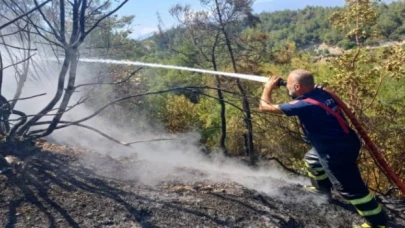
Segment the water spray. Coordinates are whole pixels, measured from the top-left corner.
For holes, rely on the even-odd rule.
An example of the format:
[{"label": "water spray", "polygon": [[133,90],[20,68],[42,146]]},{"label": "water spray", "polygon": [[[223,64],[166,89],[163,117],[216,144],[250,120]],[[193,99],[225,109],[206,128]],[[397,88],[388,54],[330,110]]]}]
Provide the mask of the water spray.
[{"label": "water spray", "polygon": [[[316,86],[321,89],[330,95],[342,109],[348,117],[356,129],[358,133],[364,141],[368,149],[371,154],[375,159],[378,164],[383,170],[389,179],[398,187],[401,192],[403,197],[405,196],[405,186],[400,179],[392,170],[386,162],[377,146],[372,142],[370,138],[353,113],[348,107],[338,96],[328,89],[324,87]],[[193,68],[159,64],[148,63],[127,61],[114,60],[102,59],[90,59],[84,58],[79,60],[82,62],[115,64],[128,65],[142,66],[156,68],[172,69],[179,70],[202,73],[225,76],[243,79],[265,83],[270,78],[261,76],[245,74],[233,73],[216,71]],[[286,81],[281,78],[278,82],[278,86],[286,86]]]},{"label": "water spray", "polygon": [[116,64],[125,65],[129,65],[142,66],[156,68],[172,69],[177,70],[187,71],[201,73],[205,73],[209,74],[226,76],[231,77],[250,80],[254,81],[263,82],[267,82],[269,78],[255,75],[233,73],[216,71],[208,70],[193,68],[176,66],[150,63],[146,63],[133,61],[107,60],[109,59],[93,59],[81,58],[80,60],[81,62],[98,63]]}]

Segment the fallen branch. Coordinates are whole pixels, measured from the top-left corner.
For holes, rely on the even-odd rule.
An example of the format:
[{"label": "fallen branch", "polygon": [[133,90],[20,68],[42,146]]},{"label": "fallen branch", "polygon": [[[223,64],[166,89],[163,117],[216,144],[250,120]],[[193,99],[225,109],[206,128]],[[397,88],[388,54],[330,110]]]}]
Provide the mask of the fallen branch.
[{"label": "fallen branch", "polygon": [[135,141],[127,143],[125,144],[130,145],[138,143],[147,142],[163,141],[167,141],[180,140],[183,138],[162,138],[158,139],[154,139],[144,140]]},{"label": "fallen branch", "polygon": [[273,160],[275,161],[286,170],[290,172],[299,176],[306,176],[294,170],[289,168],[282,163],[278,158],[274,157],[270,157],[270,158],[267,159],[269,160]]}]

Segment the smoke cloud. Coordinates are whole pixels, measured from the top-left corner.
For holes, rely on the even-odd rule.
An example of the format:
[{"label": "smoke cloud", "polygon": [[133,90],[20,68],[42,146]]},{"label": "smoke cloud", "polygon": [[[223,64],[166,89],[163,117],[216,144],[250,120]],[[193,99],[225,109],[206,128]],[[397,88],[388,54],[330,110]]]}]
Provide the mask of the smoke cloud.
[{"label": "smoke cloud", "polygon": [[[207,180],[211,182],[235,182],[247,187],[272,196],[280,195],[280,187],[292,184],[307,184],[308,180],[301,178],[292,178],[283,171],[276,168],[271,163],[263,163],[258,169],[249,167],[238,159],[225,157],[220,151],[215,151],[207,155],[201,152],[199,142],[200,135],[196,132],[176,135],[166,133],[163,127],[155,124],[153,128],[146,126],[141,127],[130,123],[126,126],[116,124],[113,120],[98,116],[82,123],[93,127],[115,138],[125,142],[161,138],[178,138],[178,140],[136,143],[129,147],[120,145],[86,129],[73,126],[55,131],[47,140],[72,147],[77,147],[93,151],[101,155],[111,157],[111,164],[102,162],[95,156],[90,153],[81,157],[81,162],[84,166],[96,168],[98,172],[108,175],[112,175],[116,178],[136,180],[144,184],[154,185],[164,181],[173,180],[186,182]],[[44,68],[36,71],[41,80],[28,80],[23,90],[22,97],[30,96],[46,92],[46,96],[39,97],[28,100],[18,102],[16,108],[30,115],[37,113],[52,99],[56,92],[56,85],[60,67],[55,62],[51,64],[45,60],[54,57],[48,54],[44,48],[38,48],[37,56],[33,58]],[[91,67],[95,65],[81,62],[77,74],[77,84],[90,83],[95,78],[99,76],[100,69]],[[13,97],[16,87],[14,68],[9,68],[4,71],[3,95],[9,100]],[[62,119],[68,121],[74,121],[90,115],[94,113],[94,109],[84,104],[75,107],[64,115]],[[127,165],[117,174],[113,168],[114,160],[125,161]],[[84,94],[86,90],[81,90],[72,97],[70,105],[76,104]],[[10,60],[4,57],[4,66],[11,64]],[[44,117],[43,120],[49,120],[53,117]],[[147,118],[138,115],[142,121]]]}]

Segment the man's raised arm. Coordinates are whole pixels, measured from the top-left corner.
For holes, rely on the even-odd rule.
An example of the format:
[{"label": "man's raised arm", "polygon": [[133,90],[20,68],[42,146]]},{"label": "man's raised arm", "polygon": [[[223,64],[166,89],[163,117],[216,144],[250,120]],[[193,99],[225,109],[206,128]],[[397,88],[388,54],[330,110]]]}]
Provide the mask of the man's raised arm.
[{"label": "man's raised arm", "polygon": [[279,88],[278,85],[278,80],[280,80],[280,77],[276,76],[272,76],[269,80],[265,85],[260,101],[259,108],[260,111],[273,113],[282,114],[284,113],[281,110],[278,105],[273,104],[272,95],[272,91]]}]

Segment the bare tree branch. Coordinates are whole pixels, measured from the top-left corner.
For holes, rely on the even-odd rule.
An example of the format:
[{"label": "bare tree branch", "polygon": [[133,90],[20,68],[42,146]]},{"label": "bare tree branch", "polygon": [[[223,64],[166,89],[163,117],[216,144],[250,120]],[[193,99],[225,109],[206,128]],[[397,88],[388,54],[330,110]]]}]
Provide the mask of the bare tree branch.
[{"label": "bare tree branch", "polygon": [[83,33],[81,38],[79,39],[82,41],[84,40],[85,36],[86,36],[98,26],[101,22],[102,21],[106,18],[110,16],[124,6],[129,0],[124,0],[122,3],[113,10],[108,13],[99,19],[98,20],[93,26],[84,33]]},{"label": "bare tree branch", "polygon": [[3,66],[2,55],[0,51],[0,95],[2,94],[2,90],[3,78],[3,69],[4,71]]},{"label": "bare tree branch", "polygon": [[305,176],[305,175],[294,170],[289,168],[281,162],[278,158],[274,157],[270,157],[270,158],[267,159],[269,160],[273,160],[275,161],[286,170],[296,175],[301,176]]},{"label": "bare tree branch", "polygon": [[382,85],[382,83],[385,77],[385,75],[381,76],[380,75],[380,79],[379,82],[377,86],[377,88],[372,98],[372,99],[368,105],[366,105],[363,109],[362,107],[362,112],[363,112],[370,107],[371,107],[371,106],[374,102],[375,101],[377,96],[379,93],[380,89]]},{"label": "bare tree branch", "polygon": [[10,131],[10,124],[6,121],[9,119],[10,113],[10,104],[4,96],[0,95],[0,102],[2,105],[0,108],[0,120],[5,121],[0,126],[0,134],[2,134],[4,135]]},{"label": "bare tree branch", "polygon": [[26,30],[25,29],[25,28],[27,25],[23,28],[19,28],[19,30],[11,33],[5,34],[0,35],[1,37],[5,37],[12,36],[21,32],[22,31],[28,31]]},{"label": "bare tree branch", "polygon": [[18,100],[18,101],[22,100],[26,100],[42,96],[46,95],[46,93],[41,93],[43,94],[34,95],[29,97],[25,97],[16,99],[9,100],[9,102]]},{"label": "bare tree branch", "polygon": [[[22,72],[20,72],[15,66],[16,72],[16,74],[18,78],[17,83],[17,88],[15,92],[13,100],[15,101],[10,102],[11,110],[13,110],[18,100],[22,93],[22,91],[26,81],[27,81],[30,63],[29,59],[28,61],[23,61],[22,64]],[[27,59],[27,56],[31,56],[31,34],[32,33],[28,32],[26,34],[21,32],[19,35],[20,41],[25,49],[25,45],[27,42],[27,46],[26,50],[28,51],[24,51],[23,58]],[[28,31],[29,27],[27,22]]]},{"label": "bare tree branch", "polygon": [[52,133],[55,128],[58,124],[58,123],[61,119],[69,103],[71,97],[75,91],[75,86],[74,88],[76,77],[76,75],[78,63],[78,50],[73,49],[75,50],[69,50],[70,54],[71,54],[70,61],[69,75],[66,89],[60,105],[58,110],[58,114],[53,118],[52,122],[49,126],[47,131],[44,136],[46,136]]},{"label": "bare tree branch", "polygon": [[[31,17],[27,17],[28,19],[29,20],[23,19],[21,19],[27,22],[29,21],[35,29],[38,32],[36,33],[31,32],[33,31],[25,30],[25,28],[22,28],[17,25],[19,28],[20,29],[25,32],[30,33],[36,34],[40,36],[47,41],[58,46],[63,48],[63,46],[51,40],[40,32],[39,30],[41,30],[52,35],[53,35],[53,33],[44,29],[44,28],[39,27],[36,23],[32,21]],[[20,13],[16,11],[13,7],[11,7],[6,3],[4,2],[7,6],[10,9],[17,15],[21,14]],[[23,10],[18,4],[15,4],[18,9],[22,12],[24,12],[24,8]]]},{"label": "bare tree branch", "polygon": [[13,140],[15,137],[15,135],[19,127],[23,125],[27,120],[27,118],[26,114],[20,111],[14,110],[13,109],[13,114],[15,114],[21,116],[21,120],[17,123],[14,125],[9,134],[7,137],[7,141],[13,141]]},{"label": "bare tree branch", "polygon": [[[85,102],[88,98],[81,100],[77,102],[77,103],[73,105],[68,107],[68,109],[67,109],[62,113],[66,113],[73,109],[75,107]],[[21,120],[21,118],[16,118],[18,119],[9,119],[8,122],[17,121]],[[55,116],[59,114],[60,113],[56,113],[52,114],[46,114],[43,116]],[[35,125],[41,125],[45,123],[52,123],[49,121],[47,122],[37,122],[39,123]],[[31,115],[26,115],[26,117],[34,117],[37,115],[35,114]],[[57,108],[55,109],[48,111],[50,112],[55,111],[59,109]]]},{"label": "bare tree branch", "polygon": [[[155,139],[141,140],[129,142],[123,142],[110,136],[95,128],[87,125],[69,122],[70,121],[60,121],[60,123],[69,124],[70,124],[87,129],[97,133],[106,138],[118,144],[129,147],[134,144],[138,143],[147,142],[165,141],[174,140],[181,140],[178,138],[163,138]],[[32,131],[30,134],[32,135],[31,137],[35,138],[39,138],[43,136],[35,136],[32,134],[35,134],[43,132],[47,130],[48,129],[44,129],[40,130]],[[50,121],[48,122],[43,122],[47,124],[51,123]],[[61,129],[61,127],[56,127],[56,129]]]},{"label": "bare tree branch", "polygon": [[82,5],[80,15],[80,30],[81,34],[85,34],[85,25],[86,19],[85,14],[87,6],[87,0],[82,0],[81,7]]},{"label": "bare tree branch", "polygon": [[[40,23],[34,23],[32,18],[29,17],[24,20],[29,21],[34,27],[37,33],[48,42],[64,49],[64,61],[58,79],[57,91],[53,98],[39,113],[23,123],[19,123],[15,133],[22,136],[27,134],[32,126],[36,125],[41,118],[49,113],[60,102],[58,110],[53,119],[46,132],[42,136],[50,134],[58,125],[69,104],[71,97],[77,88],[75,86],[76,76],[79,54],[79,47],[87,35],[95,29],[101,22],[121,8],[129,0],[123,0],[117,7],[98,18],[95,23],[91,25],[86,32],[86,27],[89,23],[89,21],[86,22],[86,15],[87,7],[89,7],[88,0],[74,0],[72,4],[72,8],[68,7],[72,12],[66,12],[66,6],[67,2],[62,1],[56,10],[55,15],[58,15],[59,20],[49,17],[45,10],[40,9],[39,0],[33,0],[41,17],[45,24],[45,27],[39,27]],[[72,30],[69,38],[65,37],[69,34],[66,32],[67,17],[71,21],[70,26]],[[18,74],[25,74],[27,69],[26,63],[23,68]],[[15,11],[24,11],[18,6],[13,8],[13,12],[19,14]],[[113,84],[118,84],[130,80],[131,76],[122,81]],[[6,47],[14,48],[18,48],[7,44],[3,42]],[[24,59],[29,59],[29,54],[24,53]],[[28,50],[25,48],[19,48],[19,49]],[[18,63],[9,66],[16,66]],[[28,28],[26,32],[31,32]],[[14,99],[11,101],[16,101],[19,99]],[[60,25],[55,22],[59,21]],[[65,78],[69,75],[67,80]]]},{"label": "bare tree branch", "polygon": [[36,25],[35,24],[30,18],[30,21],[33,26],[37,32],[37,36],[38,35],[50,43],[62,48],[64,48],[64,46],[50,39],[42,33],[41,33],[40,29],[43,30],[48,33],[53,34]]},{"label": "bare tree branch", "polygon": [[26,61],[30,60],[32,57],[36,55],[37,54],[33,54],[31,55],[27,58],[16,63],[14,63],[3,68],[3,70],[8,69],[6,68],[12,67],[25,62]]},{"label": "bare tree branch", "polygon": [[65,18],[65,2],[63,0],[61,1],[60,2],[60,34],[62,42],[62,43],[66,43],[66,34],[65,23],[66,25]]},{"label": "bare tree branch", "polygon": [[133,72],[126,78],[123,80],[118,81],[110,83],[90,83],[78,85],[74,88],[77,89],[81,87],[87,86],[102,85],[116,85],[124,83],[131,79],[134,75],[142,69],[144,68],[142,67],[139,68]]},{"label": "bare tree branch", "polygon": [[[161,94],[173,91],[176,91],[184,88],[175,88],[171,89],[168,89],[154,92],[150,92],[132,95],[117,99],[110,102],[99,108],[92,114],[82,119],[71,122],[73,123],[63,125],[59,127],[58,125],[58,127],[59,129],[83,122],[92,118],[103,112],[105,109],[114,104],[122,101],[134,98],[139,97],[156,94]],[[33,125],[40,125],[45,123],[43,122],[39,122],[35,124]]]},{"label": "bare tree branch", "polygon": [[[66,124],[61,126],[57,126],[58,129],[64,128],[73,125],[86,121],[98,115],[104,111],[105,109],[114,104],[126,100],[138,97],[146,96],[150,95],[161,94],[169,92],[182,90],[186,90],[194,88],[209,88],[207,87],[178,87],[174,88],[153,92],[149,92],[123,97],[112,101],[99,108],[92,114],[86,117],[79,120],[74,121],[69,124]],[[33,125],[33,126],[46,124],[50,122],[48,121],[44,121],[46,122],[38,122],[34,124]],[[32,130],[31,132],[28,134],[32,134]],[[41,135],[42,138],[45,135]],[[212,98],[219,99],[215,97],[214,97]]]},{"label": "bare tree branch", "polygon": [[47,4],[47,3],[53,1],[51,0],[47,0],[44,2],[38,5],[36,1],[37,0],[35,0],[36,4],[36,7],[29,11],[21,15],[6,23],[0,26],[0,30],[1,30],[6,27],[22,18],[28,15],[37,10],[40,10],[40,8]]},{"label": "bare tree branch", "polygon": [[[60,121],[60,123],[69,124],[69,125],[73,125],[87,129],[95,132],[110,140],[114,142],[125,146],[129,146],[129,144],[120,141],[112,137],[93,127],[78,123],[75,123],[67,121]],[[43,137],[41,133],[41,135],[33,135],[40,133],[45,132],[48,130],[46,129],[42,129],[40,130],[36,130],[29,133],[30,137],[35,139]],[[49,121],[45,122],[42,123],[46,124],[50,124],[51,122],[52,121]],[[57,129],[61,129],[58,127],[54,128]]]},{"label": "bare tree branch", "polygon": [[[93,10],[92,11],[88,16],[90,17],[95,15],[98,14],[99,14],[100,10],[101,9],[107,5],[107,3],[108,5],[110,1],[108,1],[110,0],[106,1],[101,5]],[[90,4],[94,1],[90,0],[89,4],[87,5],[92,5]]]},{"label": "bare tree branch", "polygon": [[69,69],[71,56],[70,52],[66,51],[65,52],[65,58],[63,63],[62,68],[59,74],[58,84],[57,91],[53,98],[48,105],[41,110],[35,117],[31,119],[26,123],[18,130],[18,134],[21,135],[25,134],[26,131],[36,122],[40,119],[52,109],[53,109],[62,96],[65,80],[66,75]]},{"label": "bare tree branch", "polygon": [[72,17],[72,29],[69,44],[72,48],[73,50],[77,49],[77,48],[80,44],[75,47],[73,47],[75,42],[77,42],[79,35],[79,6],[77,0],[74,0],[73,10]]},{"label": "bare tree branch", "polygon": [[[60,33],[59,35],[58,32],[52,25],[41,9],[42,8],[38,8],[38,10],[44,20],[49,27],[52,31],[54,36],[63,44],[65,44],[67,43],[62,41],[64,40],[60,37]],[[38,4],[37,0],[34,0],[35,5],[38,6]]]},{"label": "bare tree branch", "polygon": [[[8,46],[5,46],[6,52],[7,52],[11,62],[14,62],[14,59],[12,54]],[[12,65],[14,68],[15,72],[18,72],[18,69],[16,65]],[[4,43],[5,41],[4,37],[1,37],[1,39]],[[1,30],[0,33],[1,35]],[[16,57],[15,55],[14,57]]]}]

